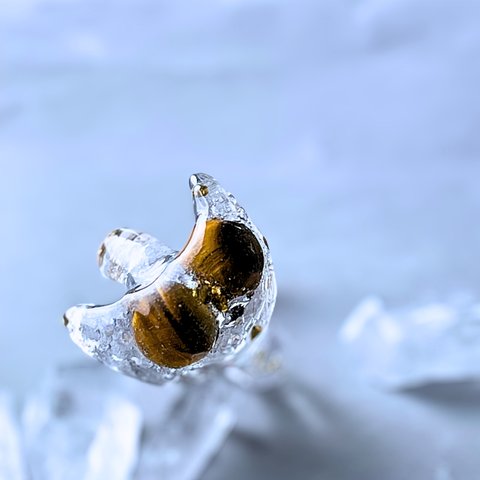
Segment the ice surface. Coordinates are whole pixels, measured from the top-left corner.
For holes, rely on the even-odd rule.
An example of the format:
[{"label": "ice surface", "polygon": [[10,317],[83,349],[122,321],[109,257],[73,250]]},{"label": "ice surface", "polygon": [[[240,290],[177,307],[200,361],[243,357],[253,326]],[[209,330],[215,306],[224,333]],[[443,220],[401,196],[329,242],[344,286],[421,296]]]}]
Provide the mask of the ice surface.
[{"label": "ice surface", "polygon": [[8,394],[0,392],[0,480],[22,480],[26,479],[20,439],[20,435],[16,418],[14,412],[12,400]]},{"label": "ice surface", "polygon": [[153,281],[163,268],[163,263],[177,252],[164,245],[151,235],[124,228],[113,231],[107,236],[100,247],[98,254],[98,261],[101,273],[106,277],[123,284],[130,290],[141,283]]},{"label": "ice surface", "polygon": [[388,310],[378,297],[369,297],[362,301],[346,320],[340,332],[340,338],[344,344],[348,345],[352,355],[359,361],[360,369],[372,381],[384,387],[399,388],[411,387],[431,382],[445,382],[467,380],[480,378],[480,304],[470,296],[461,294],[454,296],[447,301],[416,304],[397,309]]}]

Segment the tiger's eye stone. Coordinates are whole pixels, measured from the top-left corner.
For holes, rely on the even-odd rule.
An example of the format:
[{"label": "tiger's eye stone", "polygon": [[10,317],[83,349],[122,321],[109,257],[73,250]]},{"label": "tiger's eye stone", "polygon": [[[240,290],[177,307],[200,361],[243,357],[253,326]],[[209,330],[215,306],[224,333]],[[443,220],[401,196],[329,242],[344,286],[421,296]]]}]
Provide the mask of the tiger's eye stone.
[{"label": "tiger's eye stone", "polygon": [[201,303],[193,296],[194,290],[177,283],[165,290],[159,290],[152,296],[142,300],[142,305],[133,313],[132,326],[137,344],[144,355],[156,364],[172,368],[178,368],[186,366],[198,361],[205,356],[212,347],[217,337],[218,328],[215,316],[209,306]]},{"label": "tiger's eye stone", "polygon": [[246,226],[238,222],[227,221],[216,219],[211,219],[196,225],[186,246],[178,256],[178,261],[214,287],[220,287],[221,295],[227,300],[252,292],[260,283],[264,265],[264,257],[261,245],[251,230]]},{"label": "tiger's eye stone", "polygon": [[193,274],[197,282],[197,287],[190,288],[180,283],[172,283],[168,276],[169,268],[159,277],[156,293],[139,304],[133,314],[132,325],[137,344],[144,355],[158,365],[174,368],[184,367],[198,361],[206,355],[213,346],[218,334],[218,324],[213,306],[218,310],[225,313],[228,309],[228,301],[240,296],[252,294],[260,282],[264,265],[263,251],[256,237],[248,227],[240,223],[214,219],[197,222],[185,247],[171,263],[173,272],[176,263]]}]

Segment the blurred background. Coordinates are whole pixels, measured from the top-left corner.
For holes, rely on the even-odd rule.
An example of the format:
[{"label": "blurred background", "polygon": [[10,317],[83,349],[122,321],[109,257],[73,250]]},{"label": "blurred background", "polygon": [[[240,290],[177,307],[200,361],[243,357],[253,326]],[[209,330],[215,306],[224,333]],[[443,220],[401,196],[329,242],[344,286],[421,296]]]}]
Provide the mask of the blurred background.
[{"label": "blurred background", "polygon": [[434,293],[439,296],[466,289],[478,295],[480,229],[477,223],[480,206],[480,3],[473,0],[177,0],[1,0],[0,9],[0,296],[2,303],[0,346],[0,386],[22,400],[49,367],[84,359],[62,326],[62,312],[73,303],[105,303],[118,297],[121,289],[99,277],[95,250],[109,231],[122,225],[150,233],[177,249],[184,244],[193,222],[187,177],[193,172],[208,172],[234,193],[269,240],[280,290],[271,329],[282,333],[286,365],[310,393],[308,408],[316,408],[323,424],[317,436],[306,435],[302,422],[272,407],[243,418],[203,479],[279,478],[324,479],[477,479],[480,475],[480,390],[419,395],[379,393],[357,379],[337,343],[337,332],[345,317],[366,294],[376,293],[398,306]]}]

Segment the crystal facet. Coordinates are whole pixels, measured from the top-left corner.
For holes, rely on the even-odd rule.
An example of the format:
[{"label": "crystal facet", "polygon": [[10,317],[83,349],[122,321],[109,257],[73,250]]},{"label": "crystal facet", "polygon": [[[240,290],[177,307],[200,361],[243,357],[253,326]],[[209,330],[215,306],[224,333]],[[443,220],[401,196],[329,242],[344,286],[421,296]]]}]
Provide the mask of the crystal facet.
[{"label": "crystal facet", "polygon": [[[41,383],[40,389],[28,397],[23,417],[23,429],[32,480],[196,480],[230,433],[235,420],[233,386],[215,372],[195,377],[195,381],[168,382],[161,388],[110,374],[98,365],[91,364],[66,366],[50,373]],[[24,480],[25,476],[17,476],[18,467],[14,463],[18,455],[16,443],[11,443],[10,429],[4,427],[13,424],[9,416],[6,424],[3,420],[2,400],[0,395],[0,479],[5,480]],[[2,462],[2,453],[8,454],[6,466]]]},{"label": "crystal facet", "polygon": [[134,287],[142,282],[147,281],[149,277],[153,280],[160,273],[163,263],[173,256],[176,252],[161,243],[153,237],[145,233],[139,233],[130,229],[116,229],[107,236],[98,251],[98,262],[101,274],[108,278],[123,284],[129,289]]},{"label": "crystal facet", "polygon": [[397,310],[387,310],[380,299],[373,297],[366,298],[348,317],[340,332],[340,338],[355,358],[363,373],[374,383],[387,388],[403,388],[412,387],[431,382],[448,382],[480,378],[480,304],[476,302],[468,295],[458,295],[447,301],[426,303],[408,306]]}]

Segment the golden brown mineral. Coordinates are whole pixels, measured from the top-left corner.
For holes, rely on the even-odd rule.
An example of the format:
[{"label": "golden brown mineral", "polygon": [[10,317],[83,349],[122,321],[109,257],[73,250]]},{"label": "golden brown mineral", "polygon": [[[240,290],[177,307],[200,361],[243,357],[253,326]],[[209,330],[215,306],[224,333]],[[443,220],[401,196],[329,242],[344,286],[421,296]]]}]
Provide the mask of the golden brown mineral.
[{"label": "golden brown mineral", "polygon": [[[262,249],[254,233],[242,223],[217,219],[198,221],[186,245],[162,274],[155,283],[156,292],[149,297],[144,298],[137,306],[133,314],[132,324],[136,342],[144,355],[158,365],[176,368],[187,366],[203,358],[212,349],[218,334],[218,314],[227,312],[231,300],[244,295],[251,296],[260,282],[264,265],[264,257]],[[176,267],[192,275],[195,285],[190,287],[171,279],[169,273],[176,271]]]}]

